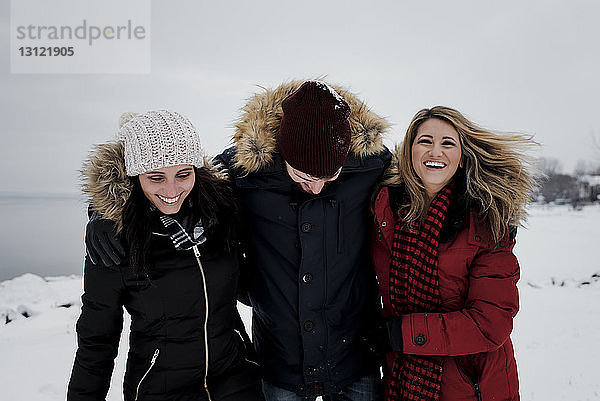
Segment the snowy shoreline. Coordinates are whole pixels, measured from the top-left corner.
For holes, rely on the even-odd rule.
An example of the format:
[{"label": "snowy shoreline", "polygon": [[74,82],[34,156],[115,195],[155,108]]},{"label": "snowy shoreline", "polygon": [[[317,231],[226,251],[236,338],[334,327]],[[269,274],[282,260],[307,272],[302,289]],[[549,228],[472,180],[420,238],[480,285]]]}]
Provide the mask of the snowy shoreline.
[{"label": "snowy shoreline", "polygon": [[[520,296],[520,310],[515,320],[512,334],[520,377],[521,397],[522,401],[582,400],[600,400],[600,373],[596,361],[600,360],[600,348],[597,344],[600,334],[600,263],[597,244],[600,237],[600,206],[592,206],[580,211],[570,211],[566,208],[533,208],[527,229],[519,230],[516,252],[521,265]],[[0,399],[13,401],[64,400],[76,346],[75,324],[81,308],[82,279],[80,275],[41,278],[36,274],[27,273],[0,284]],[[124,330],[107,401],[122,400],[122,379],[125,366],[128,331]],[[239,305],[245,324],[250,325],[250,309]],[[127,313],[125,327],[129,325]]]},{"label": "snowy shoreline", "polygon": [[[521,310],[517,316],[512,337],[514,342],[521,384],[521,399],[526,400],[597,400],[600,396],[600,376],[596,362],[600,357],[600,350],[596,343],[600,335],[600,322],[598,310],[600,303],[600,280],[581,286],[577,280],[567,280],[564,285],[548,283],[532,285],[521,281]],[[63,400],[76,347],[75,324],[79,314],[82,285],[80,276],[42,278],[32,274],[25,275],[0,283],[0,313],[4,324],[0,324],[0,363],[2,374],[0,378],[0,399],[19,401]],[[124,330],[108,400],[120,400],[127,345],[128,332]],[[242,306],[243,319],[249,324],[250,310]]]}]

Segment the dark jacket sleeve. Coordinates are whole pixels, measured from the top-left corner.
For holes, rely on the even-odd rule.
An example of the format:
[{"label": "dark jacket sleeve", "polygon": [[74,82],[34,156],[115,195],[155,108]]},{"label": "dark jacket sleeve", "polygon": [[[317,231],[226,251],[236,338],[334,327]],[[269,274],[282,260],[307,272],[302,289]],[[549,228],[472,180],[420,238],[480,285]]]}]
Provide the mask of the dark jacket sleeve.
[{"label": "dark jacket sleeve", "polygon": [[78,346],[68,388],[67,401],[92,400],[104,400],[108,391],[118,347],[123,324],[123,315],[122,298],[124,287],[122,277],[118,267],[112,268],[94,265],[86,258],[84,277],[84,293],[82,297],[82,310],[76,326]]},{"label": "dark jacket sleeve", "polygon": [[[242,229],[241,234],[239,251],[240,273],[240,278],[238,282],[238,286],[237,297],[239,301],[248,306],[251,306],[250,300],[248,294],[248,290],[249,284],[252,279],[249,260],[250,256],[248,247],[247,246],[247,232]],[[233,166],[234,162],[234,158],[236,150],[235,146],[226,149],[220,154],[216,156],[212,159],[212,164],[218,168],[222,172],[226,173],[233,186],[234,192],[238,199],[240,198],[234,177],[236,175],[236,171]],[[242,221],[244,220],[244,215],[240,216]],[[246,226],[245,222],[242,227]]]}]

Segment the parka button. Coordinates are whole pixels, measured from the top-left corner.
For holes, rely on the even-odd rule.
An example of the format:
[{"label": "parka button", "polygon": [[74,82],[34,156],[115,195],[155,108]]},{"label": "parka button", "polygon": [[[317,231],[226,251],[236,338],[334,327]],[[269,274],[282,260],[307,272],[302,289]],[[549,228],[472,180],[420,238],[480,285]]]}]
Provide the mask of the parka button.
[{"label": "parka button", "polygon": [[309,320],[304,323],[304,330],[308,332],[313,330],[314,326],[313,322]]},{"label": "parka button", "polygon": [[425,336],[422,334],[420,334],[416,336],[414,341],[415,341],[416,344],[420,346],[424,345],[426,341]]},{"label": "parka button", "polygon": [[312,281],[313,277],[311,273],[307,273],[303,275],[302,280],[305,284],[309,284]]},{"label": "parka button", "polygon": [[386,221],[382,221],[381,224],[382,227],[386,227],[387,226],[387,222]]},{"label": "parka button", "polygon": [[301,231],[305,233],[309,232],[311,230],[312,226],[310,223],[306,222],[301,225]]}]

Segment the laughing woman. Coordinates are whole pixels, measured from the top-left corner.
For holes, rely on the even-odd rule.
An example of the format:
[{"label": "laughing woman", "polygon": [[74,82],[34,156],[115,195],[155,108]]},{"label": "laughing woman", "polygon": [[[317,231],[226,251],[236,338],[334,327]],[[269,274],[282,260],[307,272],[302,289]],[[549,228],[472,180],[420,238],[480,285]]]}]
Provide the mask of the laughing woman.
[{"label": "laughing woman", "polygon": [[131,316],[128,359],[124,380],[124,400],[129,401],[140,400],[241,401],[262,399],[257,365],[246,358],[247,338],[236,308],[236,292],[239,269],[235,251],[236,245],[237,207],[227,180],[219,177],[203,162],[198,134],[189,120],[175,112],[160,110],[138,115],[129,114],[123,116],[118,141],[98,146],[84,166],[84,191],[90,199],[90,207],[102,216],[115,222],[128,255],[127,262],[112,268],[94,264],[88,257],[85,261],[83,307],[77,324],[78,346],[66,400],[104,400],[108,390],[123,323],[123,306]]},{"label": "laughing woman", "polygon": [[389,342],[385,368],[386,400],[519,400],[518,375],[510,336],[513,319],[518,309],[518,291],[519,265],[513,252],[515,229],[525,218],[525,207],[536,186],[523,151],[535,142],[523,136],[498,134],[479,128],[456,110],[440,106],[419,111],[412,120],[402,144],[382,185],[374,197],[373,257],[383,300]]}]

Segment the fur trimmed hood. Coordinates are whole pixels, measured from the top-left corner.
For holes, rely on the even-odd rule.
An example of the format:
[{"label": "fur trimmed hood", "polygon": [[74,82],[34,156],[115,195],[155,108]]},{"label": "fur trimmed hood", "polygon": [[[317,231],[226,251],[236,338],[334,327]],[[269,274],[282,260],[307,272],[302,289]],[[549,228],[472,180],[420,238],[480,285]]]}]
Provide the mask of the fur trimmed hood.
[{"label": "fur trimmed hood", "polygon": [[392,156],[390,164],[386,170],[385,170],[381,180],[378,184],[377,189],[378,190],[385,186],[393,185],[397,185],[401,184],[400,171],[400,162],[399,156],[401,152],[401,144],[396,144],[392,153]]},{"label": "fur trimmed hood", "polygon": [[[282,115],[282,109],[281,104],[284,99],[296,91],[305,81],[295,80],[283,84],[274,89],[267,89],[251,97],[242,109],[242,115],[236,123],[233,141],[236,147],[236,153],[234,157],[234,166],[248,173],[253,173],[270,164],[273,160],[273,155],[277,152],[275,135],[279,127]],[[351,138],[350,153],[362,158],[384,151],[385,147],[382,142],[382,137],[390,127],[390,123],[370,110],[367,105],[341,86],[329,85],[350,105],[350,114]]]},{"label": "fur trimmed hood", "polygon": [[95,145],[89,156],[84,162],[81,170],[82,190],[88,201],[91,209],[99,213],[103,218],[112,220],[117,223],[118,232],[122,231],[122,211],[132,191],[133,183],[126,173],[124,158],[124,145],[119,142],[110,142],[103,144]]},{"label": "fur trimmed hood", "polygon": [[[122,217],[123,209],[132,192],[133,184],[131,179],[126,173],[124,158],[124,145],[120,142],[111,142],[95,145],[88,157],[84,162],[81,171],[82,190],[87,199],[91,209],[99,213],[103,218],[113,220],[117,225],[117,231],[121,232],[123,228]],[[204,157],[204,167],[210,169],[212,173],[221,178],[227,178],[225,172],[217,169]]]}]

